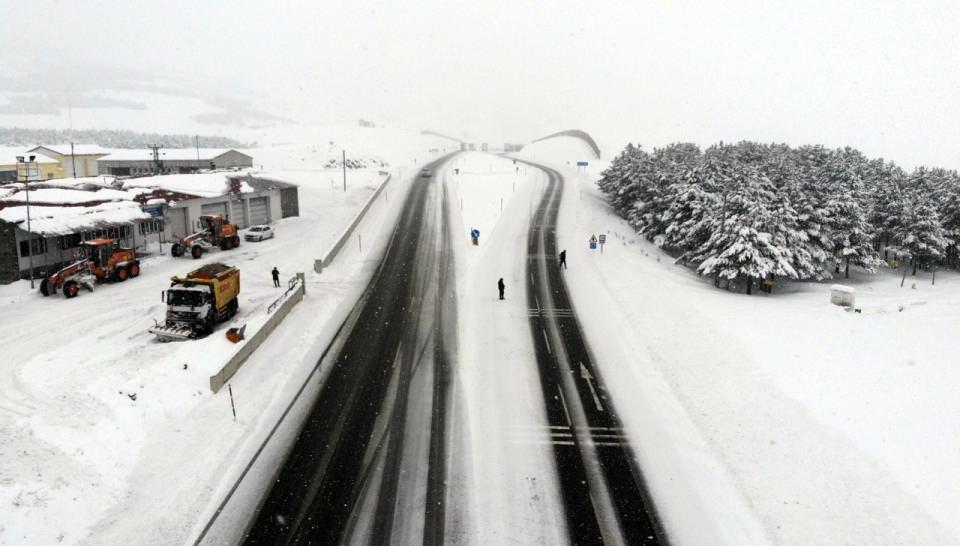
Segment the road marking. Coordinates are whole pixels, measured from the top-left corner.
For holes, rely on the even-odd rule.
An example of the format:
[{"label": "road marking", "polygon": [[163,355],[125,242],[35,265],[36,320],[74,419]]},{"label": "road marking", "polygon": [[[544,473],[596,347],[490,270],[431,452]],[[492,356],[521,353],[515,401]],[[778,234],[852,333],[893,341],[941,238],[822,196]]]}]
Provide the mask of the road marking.
[{"label": "road marking", "polygon": [[565,398],[559,384],[557,387],[560,398],[568,426],[570,426],[572,423],[565,399]]},{"label": "road marking", "polygon": [[594,378],[590,372],[581,361],[580,363],[579,361],[581,377],[586,380],[590,389],[597,410],[602,412],[605,411],[603,407],[593,384],[593,380]]},{"label": "road marking", "polygon": [[547,347],[548,352],[552,355],[552,351],[545,330],[541,329],[542,334]]},{"label": "road marking", "polygon": [[401,357],[402,341],[398,343],[398,345],[392,365],[392,369],[395,369],[396,367],[397,362]]},{"label": "road marking", "polygon": [[535,299],[537,307],[538,312],[539,311],[541,307],[539,301],[538,297],[535,294]]}]

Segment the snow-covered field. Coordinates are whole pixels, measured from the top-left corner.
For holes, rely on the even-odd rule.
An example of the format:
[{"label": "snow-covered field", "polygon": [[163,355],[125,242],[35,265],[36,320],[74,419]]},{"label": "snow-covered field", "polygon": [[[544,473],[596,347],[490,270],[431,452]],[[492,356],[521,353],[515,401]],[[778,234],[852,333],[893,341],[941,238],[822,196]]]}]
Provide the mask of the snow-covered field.
[{"label": "snow-covered field", "polygon": [[[593,161],[585,174],[566,167],[568,162],[584,158],[576,143],[557,141],[531,146],[520,154],[557,166],[568,179],[558,235],[568,251],[568,284],[601,372],[635,444],[668,529],[680,543],[887,544],[951,544],[960,542],[960,433],[955,416],[960,415],[960,372],[952,356],[960,350],[954,331],[960,317],[960,274],[940,271],[933,286],[928,272],[907,280],[901,289],[899,271],[886,270],[875,276],[857,275],[847,283],[856,287],[858,315],[829,304],[829,283],[794,283],[776,287],[772,296],[727,293],[678,265],[658,249],[632,234],[627,224],[613,214],[594,184],[604,163]],[[609,241],[602,255],[587,249],[588,238],[606,232]]]},{"label": "snow-covered field", "polygon": [[[59,296],[43,298],[24,281],[0,287],[0,330],[4,331],[0,383],[0,544],[185,542],[236,477],[237,466],[244,463],[292,396],[291,390],[316,361],[316,353],[363,282],[375,256],[374,243],[392,217],[389,192],[379,198],[356,234],[364,237],[364,253],[349,244],[332,268],[319,275],[312,273],[313,260],[324,253],[384,177],[378,169],[348,171],[346,193],[342,188],[342,173],[323,170],[327,156],[306,151],[294,163],[288,150],[261,149],[265,175],[300,184],[300,217],[281,220],[275,224],[276,238],[260,243],[245,243],[237,250],[210,253],[197,261],[157,254],[143,258],[141,277],[121,284],[106,285],[69,301]],[[146,331],[164,312],[159,293],[169,285],[169,276],[221,259],[241,269],[240,314],[205,340],[160,344]],[[261,322],[266,308],[283,290],[273,288],[269,270],[276,265],[285,279],[299,271],[308,273],[306,298],[232,381],[238,416],[234,422],[226,389],[216,396],[209,391],[208,379],[235,349],[222,335],[228,326]],[[426,151],[435,142],[409,135],[398,161],[389,189],[399,195],[419,164],[435,155]]]}]

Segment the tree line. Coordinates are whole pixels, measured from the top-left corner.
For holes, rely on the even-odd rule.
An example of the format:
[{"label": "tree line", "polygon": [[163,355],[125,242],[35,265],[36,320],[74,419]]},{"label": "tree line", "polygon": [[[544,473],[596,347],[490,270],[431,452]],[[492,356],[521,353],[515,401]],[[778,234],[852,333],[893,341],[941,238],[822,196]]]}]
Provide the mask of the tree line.
[{"label": "tree line", "polygon": [[39,129],[12,127],[0,127],[0,144],[10,146],[28,146],[62,144],[70,141],[80,144],[94,144],[106,148],[131,149],[142,149],[158,143],[166,148],[191,148],[197,145],[197,140],[201,148],[242,148],[255,147],[257,143],[243,143],[234,139],[218,136],[199,136],[179,134],[144,133],[125,130],[97,129],[62,130],[58,129]]},{"label": "tree line", "polygon": [[700,274],[715,278],[715,284],[745,281],[748,294],[756,281],[769,288],[775,279],[825,280],[841,273],[848,277],[851,265],[873,273],[883,262],[880,254],[907,261],[912,269],[946,263],[956,266],[960,239],[960,175],[954,170],[920,167],[909,173],[888,160],[868,158],[854,148],[830,149],[817,145],[792,147],[786,145],[742,142],[735,144],[716,144],[703,151],[695,144],[675,143],[649,152],[630,143],[603,173],[598,183],[612,205],[642,236],[675,255],[679,262],[693,266]]}]

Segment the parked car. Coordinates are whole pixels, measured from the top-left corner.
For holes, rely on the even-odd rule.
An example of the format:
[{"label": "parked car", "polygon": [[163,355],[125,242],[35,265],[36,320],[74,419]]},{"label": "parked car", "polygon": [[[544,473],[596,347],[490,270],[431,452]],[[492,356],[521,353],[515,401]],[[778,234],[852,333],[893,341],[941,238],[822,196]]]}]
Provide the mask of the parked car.
[{"label": "parked car", "polygon": [[420,176],[423,177],[427,178],[432,177],[432,173],[431,169],[427,168],[421,169]]},{"label": "parked car", "polygon": [[274,237],[274,232],[270,226],[266,225],[256,225],[249,228],[244,237],[247,242],[260,241]]}]

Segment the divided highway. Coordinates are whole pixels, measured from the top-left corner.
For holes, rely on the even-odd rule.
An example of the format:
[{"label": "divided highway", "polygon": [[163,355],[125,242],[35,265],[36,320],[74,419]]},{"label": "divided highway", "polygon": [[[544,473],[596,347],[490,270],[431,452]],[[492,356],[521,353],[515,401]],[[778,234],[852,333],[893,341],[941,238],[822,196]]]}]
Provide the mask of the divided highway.
[{"label": "divided highway", "polygon": [[549,182],[534,216],[528,235],[527,278],[527,294],[530,322],[547,414],[549,431],[557,464],[571,542],[578,544],[658,544],[667,542],[658,524],[655,510],[646,490],[643,477],[600,376],[594,367],[569,297],[559,264],[556,240],[556,224],[563,188],[561,175],[556,171],[539,165],[531,164],[547,173]]},{"label": "divided highway", "polygon": [[[351,314],[331,370],[288,458],[246,536],[246,544],[441,543],[444,531],[449,366],[454,356],[456,339],[453,288],[453,260],[447,233],[449,226],[441,177],[416,178],[377,273]],[[445,157],[426,167],[437,173]]]},{"label": "divided highway", "polygon": [[[447,484],[452,372],[457,356],[457,331],[451,226],[441,168],[447,157],[426,166],[437,175],[415,179],[376,274],[334,342],[330,372],[286,460],[245,535],[246,544],[444,544],[446,532],[448,488],[462,488],[465,484]],[[529,322],[548,421],[543,429],[552,446],[570,541],[576,544],[666,544],[635,457],[584,340],[557,261],[556,224],[564,184],[559,173],[536,164],[550,179],[529,226],[526,261]]]}]

